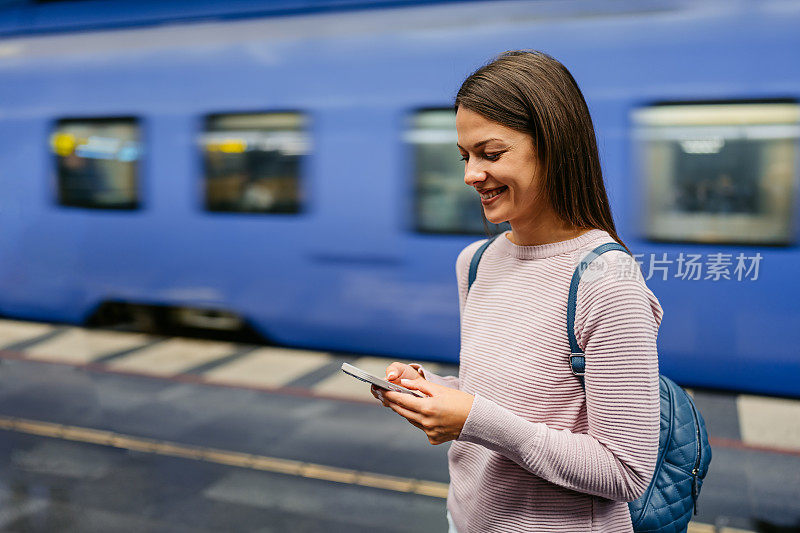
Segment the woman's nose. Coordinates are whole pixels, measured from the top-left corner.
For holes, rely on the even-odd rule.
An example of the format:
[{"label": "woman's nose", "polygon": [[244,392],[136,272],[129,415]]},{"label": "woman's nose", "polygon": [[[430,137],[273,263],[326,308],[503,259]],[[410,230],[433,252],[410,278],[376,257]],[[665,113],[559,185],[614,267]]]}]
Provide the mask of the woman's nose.
[{"label": "woman's nose", "polygon": [[485,180],[487,176],[485,171],[474,164],[468,161],[465,168],[465,173],[464,180],[466,185],[473,187],[477,184]]}]

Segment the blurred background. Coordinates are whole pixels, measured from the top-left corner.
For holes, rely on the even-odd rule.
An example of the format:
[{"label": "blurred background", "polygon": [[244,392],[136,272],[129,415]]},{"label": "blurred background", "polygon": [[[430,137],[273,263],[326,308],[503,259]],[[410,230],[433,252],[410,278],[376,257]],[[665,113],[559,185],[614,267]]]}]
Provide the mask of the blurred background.
[{"label": "blurred background", "polygon": [[665,311],[659,334],[660,371],[690,390],[709,427],[714,456],[690,531],[800,531],[800,309],[798,302],[798,138],[800,134],[800,1],[522,1],[374,0],[100,1],[0,0],[0,521],[2,531],[371,531],[446,531],[447,445],[432,447],[421,432],[377,405],[364,385],[338,372],[344,360],[380,375],[393,360],[422,362],[437,373],[458,374],[459,322],[454,266],[460,249],[486,236],[479,200],[464,182],[451,105],[460,83],[472,71],[506,49],[538,49],[569,67],[590,107],[616,226]]}]

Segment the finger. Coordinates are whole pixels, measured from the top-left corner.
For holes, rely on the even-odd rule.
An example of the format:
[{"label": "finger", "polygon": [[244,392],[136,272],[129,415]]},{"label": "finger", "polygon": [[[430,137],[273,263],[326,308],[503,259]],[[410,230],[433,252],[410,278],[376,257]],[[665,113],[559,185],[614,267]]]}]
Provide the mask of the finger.
[{"label": "finger", "polygon": [[402,363],[398,362],[394,362],[388,366],[386,372],[386,377],[388,381],[396,380],[403,374],[406,366]]},{"label": "finger", "polygon": [[410,365],[404,365],[404,369],[402,374],[400,375],[400,379],[415,379],[422,376],[415,368]]},{"label": "finger", "polygon": [[397,404],[410,411],[419,412],[424,407],[424,403],[426,399],[415,396],[411,394],[394,391],[385,391],[383,394],[384,398],[390,402]]},{"label": "finger", "polygon": [[371,392],[373,396],[383,404],[383,406],[388,407],[388,403],[386,399],[384,397],[381,389],[378,388],[373,385],[372,387],[371,385]]},{"label": "finger", "polygon": [[422,422],[419,421],[419,415],[413,411],[409,411],[396,404],[390,402],[388,405],[389,409],[390,409],[407,420],[410,425],[415,426],[425,432],[425,428],[422,426]]},{"label": "finger", "polygon": [[415,421],[407,419],[406,419],[409,423],[416,427],[424,432],[426,431],[424,427],[419,423]]},{"label": "finger", "polygon": [[436,386],[423,378],[413,379],[414,380],[402,379],[400,381],[402,386],[409,389],[421,391],[428,396],[434,396],[436,391],[435,388]]},{"label": "finger", "polygon": [[418,413],[407,409],[395,403],[389,402],[389,408],[405,418],[414,425],[421,429],[422,429],[422,424],[420,419],[421,415]]}]

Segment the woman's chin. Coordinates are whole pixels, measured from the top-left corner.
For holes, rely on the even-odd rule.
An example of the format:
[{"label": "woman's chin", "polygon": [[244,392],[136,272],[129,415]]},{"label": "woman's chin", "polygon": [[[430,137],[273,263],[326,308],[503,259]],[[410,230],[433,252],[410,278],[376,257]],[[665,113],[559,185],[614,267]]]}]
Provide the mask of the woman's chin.
[{"label": "woman's chin", "polygon": [[495,225],[500,224],[506,221],[508,219],[502,213],[498,213],[495,209],[494,212],[490,212],[484,207],[484,215],[487,221]]}]

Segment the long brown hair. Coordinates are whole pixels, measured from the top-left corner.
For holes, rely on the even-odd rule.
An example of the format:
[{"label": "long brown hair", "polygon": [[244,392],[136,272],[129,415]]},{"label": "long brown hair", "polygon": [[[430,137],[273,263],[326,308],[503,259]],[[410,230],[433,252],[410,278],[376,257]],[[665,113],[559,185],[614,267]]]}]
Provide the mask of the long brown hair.
[{"label": "long brown hair", "polygon": [[[543,52],[531,50],[517,50],[505,52],[467,77],[459,89],[455,101],[455,110],[462,106],[490,120],[532,136],[535,149],[542,168],[540,191],[561,219],[579,228],[597,228],[607,231],[612,238],[627,248],[617,235],[602,175],[594,128],[585,99],[573,77],[563,64]],[[484,227],[489,231],[484,214]]]}]

